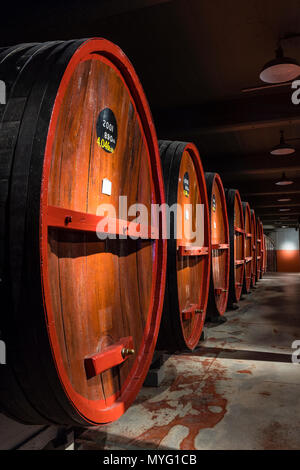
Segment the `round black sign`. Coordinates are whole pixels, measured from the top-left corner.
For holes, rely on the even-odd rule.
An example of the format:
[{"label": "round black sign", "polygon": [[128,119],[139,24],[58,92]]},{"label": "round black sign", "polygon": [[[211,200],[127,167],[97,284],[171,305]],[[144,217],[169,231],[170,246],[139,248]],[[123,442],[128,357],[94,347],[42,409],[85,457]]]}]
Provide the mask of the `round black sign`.
[{"label": "round black sign", "polygon": [[189,195],[190,188],[189,175],[187,171],[184,175],[183,180],[183,188],[184,194],[187,198]]},{"label": "round black sign", "polygon": [[116,147],[117,143],[117,122],[113,112],[110,108],[104,108],[100,113],[98,117],[96,125],[97,137],[97,144],[104,150],[109,153],[113,153]]}]

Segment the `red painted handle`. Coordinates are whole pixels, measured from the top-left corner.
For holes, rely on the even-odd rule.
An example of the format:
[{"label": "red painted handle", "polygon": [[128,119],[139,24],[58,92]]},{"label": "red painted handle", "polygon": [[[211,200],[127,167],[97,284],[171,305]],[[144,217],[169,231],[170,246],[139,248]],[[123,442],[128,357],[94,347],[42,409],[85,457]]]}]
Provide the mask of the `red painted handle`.
[{"label": "red painted handle", "polygon": [[212,244],[212,249],[221,250],[229,249],[229,244],[227,243],[223,244]]},{"label": "red painted handle", "polygon": [[90,378],[94,377],[111,368],[121,364],[132,354],[134,353],[133,346],[133,341],[132,337],[124,337],[118,342],[108,347],[101,352],[87,358],[86,357],[84,361],[87,377]]},{"label": "red painted handle", "polygon": [[215,294],[217,295],[221,295],[223,293],[229,291],[226,289],[220,288],[216,288],[215,290]]},{"label": "red painted handle", "polygon": [[236,260],[235,263],[235,265],[240,265],[244,264],[244,260]]},{"label": "red painted handle", "polygon": [[195,314],[202,314],[203,312],[199,305],[193,304],[188,308],[182,311],[182,319],[185,320],[189,320],[193,318]]},{"label": "red painted handle", "polygon": [[178,246],[179,250],[179,255],[182,256],[197,256],[208,255],[208,247],[195,247],[191,245],[180,245]]},{"label": "red painted handle", "polygon": [[158,238],[158,228],[151,226],[149,227],[122,219],[115,219],[104,216],[99,216],[92,214],[76,211],[54,206],[47,206],[47,220],[48,226],[57,228],[74,230],[78,231],[97,232],[98,224],[102,221],[107,222],[104,226],[103,233],[120,235],[135,236],[147,239]]}]

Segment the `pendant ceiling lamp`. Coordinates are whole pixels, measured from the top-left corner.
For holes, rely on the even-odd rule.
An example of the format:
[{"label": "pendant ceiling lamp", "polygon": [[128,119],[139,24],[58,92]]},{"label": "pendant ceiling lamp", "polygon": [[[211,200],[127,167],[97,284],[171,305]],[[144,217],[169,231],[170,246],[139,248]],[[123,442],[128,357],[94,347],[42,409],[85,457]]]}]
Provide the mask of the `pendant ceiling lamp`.
[{"label": "pendant ceiling lamp", "polygon": [[282,130],[280,131],[281,137],[280,135],[280,140],[279,144],[274,147],[270,152],[273,155],[290,155],[295,153],[295,148],[291,145],[287,143],[286,142],[284,138],[284,131]]},{"label": "pendant ceiling lamp", "polygon": [[281,179],[275,183],[276,185],[283,186],[290,185],[294,183],[293,181],[288,179],[286,176],[285,172],[283,172],[282,175]]},{"label": "pendant ceiling lamp", "polygon": [[265,64],[260,74],[260,79],[264,82],[274,84],[286,82],[292,80],[296,79],[300,74],[300,67],[298,63],[295,59],[284,56],[283,50],[280,44],[276,50],[276,57],[270,61]]}]

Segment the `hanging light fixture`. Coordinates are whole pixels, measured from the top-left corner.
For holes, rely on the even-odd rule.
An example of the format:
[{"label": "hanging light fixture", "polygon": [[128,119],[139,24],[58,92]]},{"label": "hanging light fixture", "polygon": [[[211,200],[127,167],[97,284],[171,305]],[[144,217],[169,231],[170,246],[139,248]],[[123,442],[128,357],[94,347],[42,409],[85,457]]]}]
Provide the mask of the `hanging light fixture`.
[{"label": "hanging light fixture", "polygon": [[284,132],[282,129],[280,132],[280,140],[279,144],[274,147],[270,152],[273,155],[290,155],[295,153],[295,148],[286,142],[284,138]]},{"label": "hanging light fixture", "polygon": [[276,200],[279,202],[286,202],[291,201],[291,198],[281,198]]},{"label": "hanging light fixture", "polygon": [[292,180],[287,179],[285,172],[283,172],[282,175],[281,179],[279,181],[275,182],[276,185],[283,186],[290,185],[294,183]]},{"label": "hanging light fixture", "polygon": [[260,79],[264,82],[274,84],[286,82],[292,80],[296,79],[300,74],[300,67],[297,61],[294,59],[286,57],[284,55],[282,47],[279,40],[278,48],[276,50],[276,57],[270,61],[265,64],[260,74]]},{"label": "hanging light fixture", "polygon": [[281,212],[284,212],[292,210],[289,208],[282,208],[278,210]]}]

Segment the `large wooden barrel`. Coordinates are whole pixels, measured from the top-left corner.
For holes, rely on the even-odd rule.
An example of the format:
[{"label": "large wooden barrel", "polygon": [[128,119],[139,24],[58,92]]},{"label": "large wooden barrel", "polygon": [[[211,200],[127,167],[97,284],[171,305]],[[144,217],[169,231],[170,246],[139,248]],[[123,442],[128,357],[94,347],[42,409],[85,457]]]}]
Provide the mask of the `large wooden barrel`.
[{"label": "large wooden barrel", "polygon": [[251,223],[252,243],[252,262],[251,267],[252,265],[251,272],[251,287],[255,287],[256,279],[256,265],[257,261],[256,256],[256,221],[255,212],[252,208],[251,211]]},{"label": "large wooden barrel", "polygon": [[256,220],[256,231],[257,235],[256,242],[256,251],[257,255],[256,257],[257,261],[256,266],[256,280],[258,280],[261,278],[262,254],[262,225],[259,217],[257,217]]},{"label": "large wooden barrel", "polygon": [[207,311],[206,317],[211,320],[215,320],[220,316],[224,315],[227,307],[229,283],[230,251],[229,230],[226,199],[221,177],[216,173],[207,172],[205,175],[210,213],[211,247],[212,251],[210,283]]},{"label": "large wooden barrel", "polygon": [[243,210],[239,191],[235,189],[226,189],[225,192],[226,197],[229,227],[230,243],[230,264],[229,287],[228,306],[231,306],[235,303],[239,302],[241,296],[244,276],[245,254],[245,244],[244,242],[245,238],[244,221]]},{"label": "large wooden barrel", "polygon": [[[190,143],[165,141],[159,141],[166,195],[166,201],[170,209],[174,206],[174,217],[170,219],[170,227],[168,245],[167,277],[165,298],[161,326],[158,343],[158,349],[171,351],[185,349],[193,350],[198,344],[204,325],[208,296],[210,269],[210,237],[209,214],[207,195],[204,173],[198,151],[194,145]],[[192,232],[199,231],[200,240],[195,240]],[[197,215],[197,205],[200,210]]]},{"label": "large wooden barrel", "polygon": [[251,218],[251,214],[250,207],[248,202],[242,202],[244,219],[245,237],[245,264],[244,273],[243,288],[242,293],[249,293],[251,288],[252,268],[252,263],[253,257],[252,248],[253,244],[252,241]]},{"label": "large wooden barrel", "polygon": [[[31,424],[50,423],[86,425],[111,422],[123,414],[135,398],[143,382],[151,362],[157,338],[163,304],[166,268],[166,241],[158,237],[157,227],[148,224],[152,204],[162,204],[165,200],[158,144],[150,110],[140,83],[130,62],[117,46],[103,39],[93,39],[20,46],[1,51],[0,78],[8,83],[7,105],[1,108],[0,148],[1,254],[1,331],[7,347],[7,366],[0,366],[0,407],[15,418]],[[129,220],[120,199],[121,195],[126,196],[128,209],[142,203],[149,216],[142,222]]]}]

